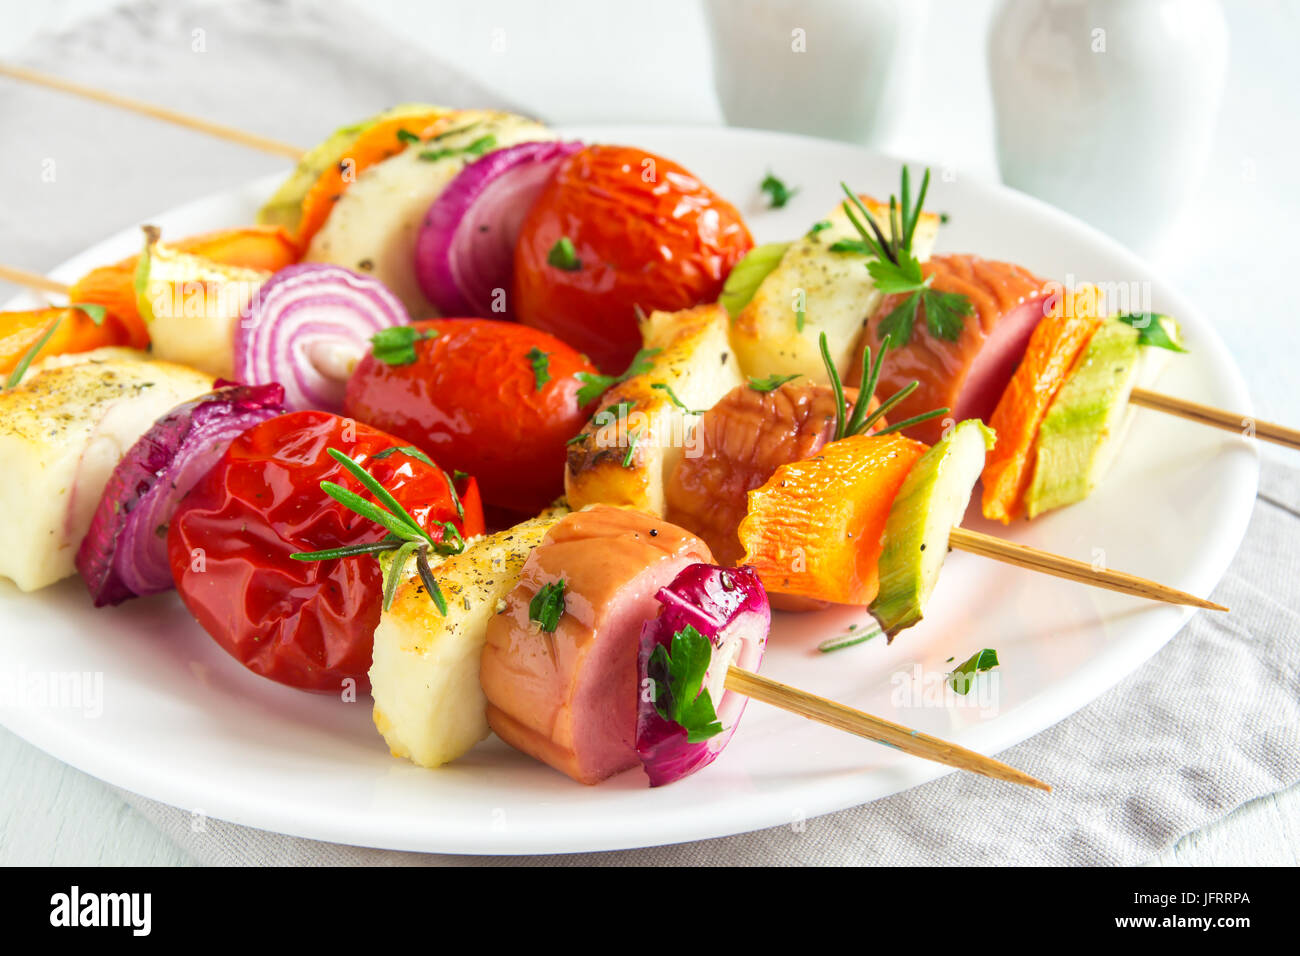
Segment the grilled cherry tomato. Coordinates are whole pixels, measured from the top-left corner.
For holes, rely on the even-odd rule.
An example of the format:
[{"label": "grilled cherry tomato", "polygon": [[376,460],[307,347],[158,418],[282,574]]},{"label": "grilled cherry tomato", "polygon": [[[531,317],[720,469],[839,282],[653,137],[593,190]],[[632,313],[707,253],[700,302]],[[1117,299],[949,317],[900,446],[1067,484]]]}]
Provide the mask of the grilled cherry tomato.
[{"label": "grilled cherry tomato", "polygon": [[718,298],[730,269],[752,248],[752,238],[738,211],[676,163],[637,148],[598,145],[587,148],[566,159],[525,216],[515,249],[514,312],[523,323],[552,332],[587,355],[607,374],[622,372],[641,345],[635,310],[678,310]]},{"label": "grilled cherry tomato", "polygon": [[340,692],[344,679],[355,679],[358,691],[368,691],[373,635],[381,614],[382,586],[380,564],[369,555],[318,561],[294,561],[291,554],[381,541],[387,531],[336,502],[319,488],[324,479],[375,500],[326,450],[336,447],[364,466],[437,541],[443,533],[442,521],[455,524],[465,539],[484,531],[481,505],[473,479],[458,484],[458,495],[465,513],[461,520],[445,472],[401,451],[375,457],[406,442],[371,427],[323,412],[304,411],[273,418],[244,432],[178,506],[168,533],[169,559],[180,597],[205,630],[229,653],[255,673],[304,690]]},{"label": "grilled cherry tomato", "polygon": [[596,370],[574,350],[550,334],[509,322],[466,318],[427,320],[412,325],[427,336],[415,342],[415,360],[407,364],[389,364],[370,353],[360,362],[348,382],[344,413],[398,436],[423,449],[443,466],[475,475],[485,503],[518,512],[535,513],[562,494],[567,441],[579,432],[587,417],[576,396],[581,386],[574,374]]}]

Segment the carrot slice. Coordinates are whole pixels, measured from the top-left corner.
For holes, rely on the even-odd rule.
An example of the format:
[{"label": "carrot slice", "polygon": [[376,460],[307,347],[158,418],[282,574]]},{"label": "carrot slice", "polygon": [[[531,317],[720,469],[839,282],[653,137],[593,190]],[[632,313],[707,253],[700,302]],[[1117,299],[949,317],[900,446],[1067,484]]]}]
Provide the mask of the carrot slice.
[{"label": "carrot slice", "polygon": [[51,355],[86,351],[103,346],[131,344],[125,327],[111,315],[106,316],[102,324],[97,325],[88,314],[78,309],[49,308],[33,311],[0,313],[0,376],[8,376],[27,352],[45,333],[53,322],[59,322],[54,331],[34,357],[34,361]]},{"label": "carrot slice", "polygon": [[[274,272],[298,261],[301,252],[287,231],[279,227],[252,226],[202,234],[170,243],[173,248],[223,264]],[[76,282],[69,291],[70,302],[100,304],[119,321],[127,336],[125,340],[117,343],[135,348],[146,348],[149,340],[145,324],[138,311],[134,282],[138,256],[132,256],[117,263],[92,270]]]},{"label": "carrot slice", "polygon": [[755,566],[767,591],[850,605],[869,605],[878,591],[878,562],[882,548],[881,538],[896,493],[926,445],[896,434],[854,436],[827,444],[816,457],[781,465],[764,485],[749,493],[749,509],[737,532],[746,554],[743,563]]},{"label": "carrot slice", "polygon": [[449,124],[452,115],[441,111],[402,116],[378,122],[361,133],[349,150],[345,161],[333,164],[325,169],[303,198],[299,226],[296,240],[304,250],[330,215],[336,202],[347,188],[364,170],[404,151],[409,144],[398,132],[416,133],[422,140],[434,135]]},{"label": "carrot slice", "polygon": [[1099,291],[1090,285],[1061,293],[1036,326],[1022,359],[1006,388],[988,424],[998,435],[997,443],[988,455],[982,477],[982,510],[985,517],[1007,523],[1023,511],[1023,497],[1032,480],[1033,453],[1039,429],[1050,405],[1102,321],[1099,316]]}]

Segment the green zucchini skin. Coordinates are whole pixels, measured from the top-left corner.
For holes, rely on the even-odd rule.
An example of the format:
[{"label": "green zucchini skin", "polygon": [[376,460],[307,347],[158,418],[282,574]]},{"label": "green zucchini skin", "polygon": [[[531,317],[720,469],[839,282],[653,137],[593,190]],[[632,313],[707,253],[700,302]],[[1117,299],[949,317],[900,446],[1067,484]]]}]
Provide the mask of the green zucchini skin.
[{"label": "green zucchini skin", "polygon": [[976,418],[960,423],[917,461],[903,483],[890,509],[883,536],[883,547],[878,566],[879,590],[869,609],[889,639],[922,619],[925,605],[939,577],[948,548],[948,535],[963,519],[974,487],[983,469],[987,450],[994,446],[995,433]]}]

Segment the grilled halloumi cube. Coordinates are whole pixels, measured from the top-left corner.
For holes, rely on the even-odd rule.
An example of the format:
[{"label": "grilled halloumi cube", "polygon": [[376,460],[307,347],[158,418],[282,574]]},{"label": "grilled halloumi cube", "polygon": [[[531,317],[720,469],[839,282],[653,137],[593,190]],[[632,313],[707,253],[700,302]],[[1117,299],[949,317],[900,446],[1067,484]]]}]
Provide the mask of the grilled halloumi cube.
[{"label": "grilled halloumi cube", "polygon": [[161,416],[180,403],[212,389],[211,377],[183,366],[149,360],[145,354],[125,355],[119,348],[82,354],[76,362],[52,362],[36,369],[19,386],[0,392],[0,508],[5,517],[0,526],[0,576],[11,579],[24,591],[40,589],[73,573],[75,556],[110,474],[130,446]]},{"label": "grilled halloumi cube", "polygon": [[[815,230],[791,243],[777,266],[766,277],[751,300],[737,316],[732,331],[732,343],[744,374],[751,377],[800,374],[822,384],[828,381],[819,349],[819,333],[826,332],[831,356],[841,375],[846,375],[854,360],[853,353],[867,319],[883,299],[866,269],[868,259],[860,253],[830,251],[836,241],[861,239],[840,205],[824,219],[830,226]],[[930,213],[922,213],[913,236],[912,252],[922,263],[929,257],[937,236],[939,217]],[[860,197],[888,238],[888,206],[866,196]]]},{"label": "grilled halloumi cube", "polygon": [[654,367],[613,386],[602,398],[601,407],[584,431],[584,437],[569,447],[565,474],[566,498],[574,510],[596,503],[630,506],[660,517],[666,512],[665,484],[682,455],[691,453],[696,413],[709,409],[729,391],[744,382],[728,337],[729,317],[721,305],[709,304],[677,312],[655,312],[643,320],[641,330],[645,347],[661,350],[651,358]]},{"label": "grilled halloumi cube", "polygon": [[490,143],[489,149],[498,149],[524,142],[554,140],[556,135],[535,121],[503,111],[463,110],[452,119],[450,129],[424,144],[414,144],[400,153],[364,170],[339,198],[321,230],[314,235],[303,261],[332,263],[379,278],[404,304],[414,319],[436,314],[424,295],[415,274],[415,249],[418,233],[431,204],[458,173],[485,149],[474,145]]},{"label": "grilled halloumi cube", "polygon": [[447,604],[447,615],[440,614],[423,586],[411,562],[376,630],[370,674],[374,703],[373,721],[395,757],[405,757],[424,767],[436,767],[458,758],[487,736],[486,699],[479,685],[479,663],[488,621],[506,595],[515,585],[526,558],[566,509],[559,509],[522,523],[503,532],[474,539],[462,554],[447,557],[432,569]]}]

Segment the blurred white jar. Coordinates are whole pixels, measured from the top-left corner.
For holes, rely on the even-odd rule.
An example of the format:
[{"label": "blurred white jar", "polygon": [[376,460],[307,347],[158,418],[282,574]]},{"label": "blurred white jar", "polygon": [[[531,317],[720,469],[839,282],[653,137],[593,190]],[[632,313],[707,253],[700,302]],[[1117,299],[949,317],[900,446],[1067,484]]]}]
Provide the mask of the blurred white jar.
[{"label": "blurred white jar", "polygon": [[706,0],[705,7],[713,51],[714,86],[725,118],[730,125],[788,131],[875,145],[890,137],[905,110],[925,16],[925,0]]},{"label": "blurred white jar", "polygon": [[1003,0],[991,24],[988,47],[999,163],[1004,182],[1069,211],[1137,249],[1152,246],[1176,216],[1204,169],[1215,132],[1227,67],[1229,34],[1218,0]]}]

